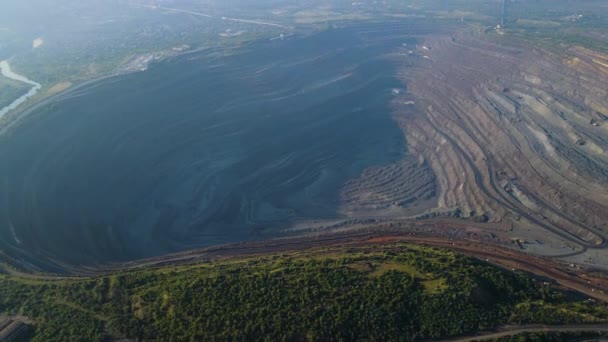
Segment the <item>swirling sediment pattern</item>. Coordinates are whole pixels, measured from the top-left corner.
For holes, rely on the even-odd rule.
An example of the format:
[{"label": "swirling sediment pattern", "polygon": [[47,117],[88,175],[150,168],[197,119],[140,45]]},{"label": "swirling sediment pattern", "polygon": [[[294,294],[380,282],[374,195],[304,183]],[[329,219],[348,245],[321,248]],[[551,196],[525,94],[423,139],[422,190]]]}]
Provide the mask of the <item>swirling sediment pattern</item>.
[{"label": "swirling sediment pattern", "polygon": [[90,264],[132,259],[195,247],[272,235],[274,227],[283,227],[298,219],[337,217],[342,186],[371,166],[389,165],[396,162],[406,153],[405,138],[391,117],[388,105],[393,95],[391,89],[402,86],[395,80],[392,64],[381,56],[404,41],[404,31],[390,35],[391,27],[370,25],[351,29],[333,30],[309,37],[257,44],[247,52],[221,57],[216,54],[191,54],[153,66],[146,72],[106,79],[58,96],[37,109],[0,138],[0,187],[0,237],[2,250],[24,262]]}]

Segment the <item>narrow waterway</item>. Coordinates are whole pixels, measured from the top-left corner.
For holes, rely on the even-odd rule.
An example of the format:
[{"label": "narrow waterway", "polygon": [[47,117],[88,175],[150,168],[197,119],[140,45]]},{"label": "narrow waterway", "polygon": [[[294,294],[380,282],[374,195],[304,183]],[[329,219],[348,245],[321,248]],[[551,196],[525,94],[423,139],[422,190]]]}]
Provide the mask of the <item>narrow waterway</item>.
[{"label": "narrow waterway", "polygon": [[10,111],[15,109],[25,102],[31,97],[35,95],[41,88],[40,84],[27,78],[24,76],[14,73],[11,69],[8,61],[0,61],[0,71],[2,76],[21,82],[31,85],[32,87],[28,92],[15,100],[11,103],[0,110],[0,119]]}]

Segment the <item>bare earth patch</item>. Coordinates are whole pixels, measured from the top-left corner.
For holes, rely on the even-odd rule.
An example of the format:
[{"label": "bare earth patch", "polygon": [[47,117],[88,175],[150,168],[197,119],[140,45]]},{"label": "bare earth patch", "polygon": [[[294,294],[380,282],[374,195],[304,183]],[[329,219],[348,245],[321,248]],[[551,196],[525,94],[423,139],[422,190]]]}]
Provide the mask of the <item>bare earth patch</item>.
[{"label": "bare earth patch", "polygon": [[61,82],[56,84],[47,90],[47,94],[49,95],[53,95],[59,93],[60,93],[66,90],[72,86],[72,83],[70,82]]}]

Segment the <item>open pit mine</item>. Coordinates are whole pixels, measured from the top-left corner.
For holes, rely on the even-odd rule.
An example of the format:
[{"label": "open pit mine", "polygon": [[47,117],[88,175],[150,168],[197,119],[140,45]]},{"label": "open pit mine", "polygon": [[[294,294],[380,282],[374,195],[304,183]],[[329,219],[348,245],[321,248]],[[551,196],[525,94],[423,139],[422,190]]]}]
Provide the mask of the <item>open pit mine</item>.
[{"label": "open pit mine", "polygon": [[0,187],[0,245],[3,259],[22,268],[60,271],[124,262],[214,245],[294,236],[319,238],[322,234],[342,234],[387,229],[404,233],[496,244],[533,254],[608,269],[608,55],[574,45],[562,46],[559,52],[504,35],[491,34],[461,26],[436,28],[431,24],[391,23],[351,25],[308,36],[260,43],[244,52],[222,57],[208,51],[190,54],[154,65],[146,72],[116,77],[78,87],[49,99],[29,111],[0,138]]}]

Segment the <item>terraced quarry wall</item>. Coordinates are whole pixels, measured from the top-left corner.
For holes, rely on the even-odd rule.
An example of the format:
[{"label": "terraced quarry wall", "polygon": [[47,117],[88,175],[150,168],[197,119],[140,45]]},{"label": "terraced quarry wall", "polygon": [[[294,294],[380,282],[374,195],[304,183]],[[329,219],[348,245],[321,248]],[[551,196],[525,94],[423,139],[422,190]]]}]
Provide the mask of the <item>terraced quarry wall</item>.
[{"label": "terraced quarry wall", "polygon": [[[497,35],[461,33],[427,37],[418,51],[423,57],[417,68],[404,68],[403,77],[410,86],[411,98],[416,104],[414,109],[407,105],[399,105],[396,116],[408,137],[409,148],[427,160],[439,183],[438,209],[456,209],[465,215],[486,217],[489,222],[511,222],[515,230],[511,235],[534,235],[533,230],[541,230],[549,241],[551,235],[559,237],[555,245],[563,245],[563,253],[604,248],[608,218],[608,158],[606,152],[608,148],[608,68],[605,56],[582,48],[571,47],[561,56]],[[534,251],[544,253],[541,246]],[[414,120],[411,113],[419,113]]]}]

